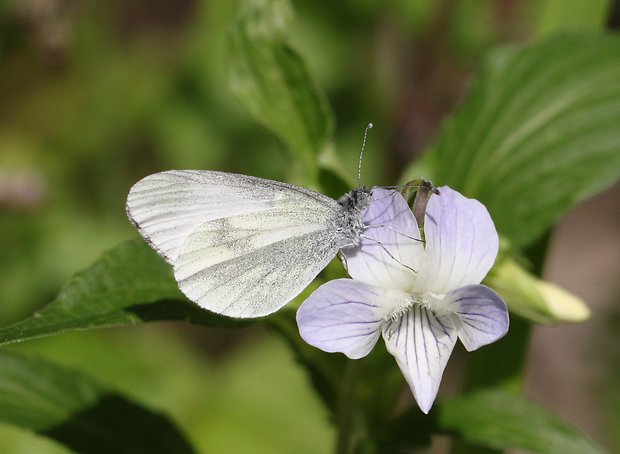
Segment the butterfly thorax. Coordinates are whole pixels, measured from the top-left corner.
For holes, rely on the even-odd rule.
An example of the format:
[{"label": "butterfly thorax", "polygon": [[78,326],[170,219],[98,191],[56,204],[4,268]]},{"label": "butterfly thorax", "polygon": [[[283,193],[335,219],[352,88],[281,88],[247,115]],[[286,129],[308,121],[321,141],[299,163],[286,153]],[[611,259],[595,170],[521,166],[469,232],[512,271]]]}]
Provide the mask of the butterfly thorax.
[{"label": "butterfly thorax", "polygon": [[342,228],[350,242],[347,246],[357,245],[359,242],[359,238],[364,229],[364,224],[362,219],[361,212],[369,205],[371,198],[371,189],[366,187],[361,187],[353,190],[341,197],[338,202],[343,208],[344,213],[343,224]]}]

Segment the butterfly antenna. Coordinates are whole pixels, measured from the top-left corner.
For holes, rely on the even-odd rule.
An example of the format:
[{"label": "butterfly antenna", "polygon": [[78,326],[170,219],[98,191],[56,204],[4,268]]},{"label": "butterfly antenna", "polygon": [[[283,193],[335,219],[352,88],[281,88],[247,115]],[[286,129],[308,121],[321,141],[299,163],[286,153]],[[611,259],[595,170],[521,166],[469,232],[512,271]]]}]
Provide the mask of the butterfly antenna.
[{"label": "butterfly antenna", "polygon": [[361,187],[361,178],[362,160],[365,147],[366,143],[366,141],[369,129],[373,128],[373,123],[368,123],[365,129],[362,144],[361,149],[358,166],[358,187]]}]

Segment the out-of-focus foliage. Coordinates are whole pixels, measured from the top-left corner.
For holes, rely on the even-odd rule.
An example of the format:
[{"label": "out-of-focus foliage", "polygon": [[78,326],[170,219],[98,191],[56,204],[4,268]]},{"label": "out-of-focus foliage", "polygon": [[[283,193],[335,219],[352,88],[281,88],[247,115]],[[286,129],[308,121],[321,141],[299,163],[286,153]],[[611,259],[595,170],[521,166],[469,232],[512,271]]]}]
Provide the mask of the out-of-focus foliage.
[{"label": "out-of-focus foliage", "polygon": [[296,158],[292,165],[298,165],[296,179],[307,185],[315,184],[318,163],[316,158],[323,149],[331,132],[332,122],[328,105],[322,91],[318,90],[301,57],[285,42],[292,13],[289,1],[283,1],[242,2],[230,36],[231,90],[250,113],[282,138]]},{"label": "out-of-focus foliage", "polygon": [[599,30],[605,25],[610,8],[611,1],[605,0],[591,0],[586,2],[579,0],[542,0],[540,7],[540,11],[537,22],[537,33],[540,35],[552,34],[560,31],[580,31],[587,30],[594,31]]},{"label": "out-of-focus foliage", "polygon": [[[72,370],[62,368],[43,360],[2,352],[0,356],[0,380],[2,387],[0,394],[0,420],[28,429],[56,440],[78,452],[93,452],[93,447],[102,452],[133,453],[144,450],[168,452],[189,453],[194,451],[176,428],[163,416],[153,413],[81,375]],[[114,417],[115,413],[124,417]]]},{"label": "out-of-focus foliage", "polygon": [[[149,325],[130,329],[76,333],[10,346],[10,350],[30,355],[39,354],[63,366],[85,373],[130,399],[166,416],[176,424],[198,452],[225,452],[229,450],[262,453],[285,452],[292,447],[299,447],[301,453],[328,452],[333,436],[325,412],[310,392],[302,371],[296,367],[294,361],[282,342],[259,331],[246,333],[246,343],[239,342],[240,331],[229,333],[220,331],[209,336],[212,345],[196,342],[189,345],[183,334],[198,342],[203,331]],[[49,452],[32,444],[33,438],[0,425],[0,452]]]},{"label": "out-of-focus foliage", "polygon": [[423,432],[437,431],[452,435],[456,434],[469,442],[475,443],[475,452],[482,452],[489,448],[499,450],[512,448],[543,454],[551,454],[560,452],[578,454],[584,453],[598,454],[604,452],[595,443],[583,436],[574,428],[538,404],[516,394],[494,390],[474,392],[468,395],[444,400],[430,413],[428,418],[420,417],[419,412],[410,410],[403,413],[393,424],[392,431],[386,439],[393,442],[385,447],[391,451],[411,449],[425,445],[424,440],[410,435],[411,427],[421,427]]},{"label": "out-of-focus foliage", "polygon": [[592,442],[579,434],[574,428],[537,404],[512,394],[494,391],[476,393],[444,402],[439,411],[440,424],[449,431],[454,431],[463,435],[465,439],[496,449],[517,448],[542,454],[565,453],[581,454],[592,453],[592,454],[604,452]]}]

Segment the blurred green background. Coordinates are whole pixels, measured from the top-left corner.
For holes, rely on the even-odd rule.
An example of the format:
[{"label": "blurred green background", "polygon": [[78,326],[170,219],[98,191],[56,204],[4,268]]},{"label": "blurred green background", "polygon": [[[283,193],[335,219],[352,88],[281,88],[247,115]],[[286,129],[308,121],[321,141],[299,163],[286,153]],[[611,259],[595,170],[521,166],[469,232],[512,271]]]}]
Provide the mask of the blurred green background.
[{"label": "blurred green background", "polygon": [[[226,37],[237,4],[224,0],[128,0],[124,1],[0,0],[0,324],[8,324],[27,316],[53,298],[64,281],[120,241],[138,236],[123,213],[128,188],[146,174],[173,168],[219,169],[286,181],[289,159],[285,146],[252,119],[230,94]],[[296,16],[291,41],[328,97],[336,117],[334,144],[344,167],[355,175],[363,127],[372,120],[362,178],[367,185],[393,184],[405,166],[425,151],[438,131],[443,117],[452,111],[466,93],[470,78],[484,52],[500,44],[531,42],[541,36],[567,30],[617,28],[620,22],[620,2],[536,0],[340,0],[293,1]],[[174,418],[202,452],[324,452],[332,446],[334,436],[325,411],[313,396],[306,378],[278,337],[259,328],[236,331],[198,329],[185,325],[161,324],[134,328],[71,334],[11,347],[15,350],[40,354],[83,371]],[[547,276],[592,304],[595,316],[584,325],[537,329],[532,346],[529,394],[554,409],[605,446],[620,448],[620,385],[618,274],[620,267],[620,190],[617,186],[568,215],[554,235]],[[64,452],[59,446],[7,426],[0,426],[0,452]]]}]

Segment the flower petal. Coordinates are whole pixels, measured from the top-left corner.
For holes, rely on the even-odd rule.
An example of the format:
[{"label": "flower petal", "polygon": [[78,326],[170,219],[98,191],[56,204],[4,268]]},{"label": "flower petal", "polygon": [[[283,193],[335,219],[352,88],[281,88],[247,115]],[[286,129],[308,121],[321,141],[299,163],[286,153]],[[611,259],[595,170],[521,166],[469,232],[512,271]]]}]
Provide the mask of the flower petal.
[{"label": "flower petal", "polygon": [[450,318],[439,317],[416,304],[400,317],[384,326],[383,335],[388,350],[395,358],[421,410],[425,413],[429,412],[437,394],[442,375],[457,338],[456,331]]},{"label": "flower petal", "polygon": [[357,359],[365,356],[372,350],[380,335],[382,324],[386,322],[383,316],[385,306],[394,305],[393,300],[384,289],[349,279],[338,279],[328,282],[320,287],[307,299],[301,305],[297,313],[297,322],[301,337],[309,344],[327,352],[341,352],[350,358]]},{"label": "flower petal", "polygon": [[492,266],[498,253],[499,239],[493,222],[486,208],[475,199],[469,199],[446,186],[439,188],[440,194],[431,196],[426,212],[425,223],[426,255],[416,282],[415,291],[430,291],[440,294],[471,284],[479,284]]},{"label": "flower petal", "polygon": [[458,337],[469,352],[500,339],[507,333],[509,325],[509,317],[507,307],[502,298],[490,288],[482,285],[470,285],[453,291],[448,294],[447,298],[452,301],[451,305],[455,314],[454,320],[457,328]]},{"label": "flower petal", "polygon": [[364,282],[386,288],[396,289],[404,291],[410,289],[416,274],[412,270],[417,270],[422,259],[424,248],[416,221],[406,201],[398,191],[374,188],[369,206],[362,212],[363,220],[366,227],[360,240],[360,244],[356,247],[343,250],[346,261],[347,270],[351,277]]}]

